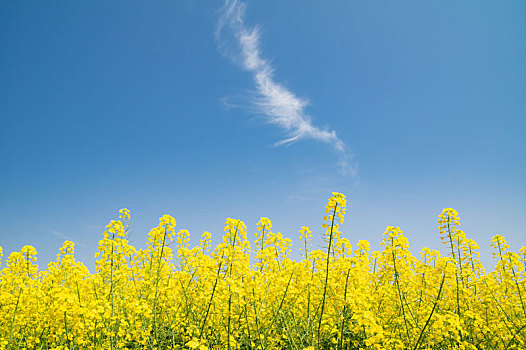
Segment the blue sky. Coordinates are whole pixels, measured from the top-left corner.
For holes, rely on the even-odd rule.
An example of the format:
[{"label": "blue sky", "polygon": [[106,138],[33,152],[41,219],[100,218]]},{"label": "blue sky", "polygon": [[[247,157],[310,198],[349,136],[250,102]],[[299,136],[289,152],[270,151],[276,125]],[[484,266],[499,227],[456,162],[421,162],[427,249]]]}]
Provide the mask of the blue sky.
[{"label": "blue sky", "polygon": [[515,251],[526,243],[526,179],[526,3],[522,1],[334,1],[329,4],[312,1],[253,1],[229,3],[185,0],[148,3],[137,1],[71,2],[0,2],[0,154],[3,166],[0,175],[0,243],[6,255],[29,243],[38,249],[41,268],[53,259],[64,239],[75,241],[77,257],[89,267],[105,225],[124,206],[132,211],[131,240],[142,248],[148,231],[164,213],[175,216],[179,228],[189,229],[194,243],[205,229],[218,241],[226,217],[242,218],[252,234],[261,215],[271,218],[275,229],[296,242],[299,226],[310,225],[319,247],[323,211],[332,190],[348,195],[348,214],[342,229],[351,242],[366,238],[377,249],[386,225],[401,226],[415,254],[425,245],[442,251],[435,220],[445,206],[458,209],[466,234],[478,241],[485,264],[492,264],[489,242],[493,234],[503,234]]}]

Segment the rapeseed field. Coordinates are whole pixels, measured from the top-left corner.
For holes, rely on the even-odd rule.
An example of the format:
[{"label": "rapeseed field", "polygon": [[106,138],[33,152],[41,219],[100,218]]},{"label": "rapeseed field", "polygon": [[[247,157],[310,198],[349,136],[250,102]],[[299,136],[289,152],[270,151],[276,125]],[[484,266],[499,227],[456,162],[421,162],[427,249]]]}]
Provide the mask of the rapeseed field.
[{"label": "rapeseed field", "polygon": [[505,238],[497,234],[491,242],[497,262],[492,272],[486,272],[479,259],[478,245],[461,230],[459,215],[454,209],[446,208],[438,217],[438,234],[447,248],[447,257],[424,247],[417,258],[409,252],[407,240],[399,227],[386,227],[381,251],[371,251],[368,241],[360,240],[354,248],[339,230],[346,211],[346,197],[334,192],[328,202],[323,220],[325,249],[311,249],[312,230],[303,226],[299,231],[303,260],[291,260],[291,240],[272,230],[272,222],[266,218],[259,219],[253,243],[249,238],[245,224],[241,220],[226,219],[221,244],[211,247],[211,233],[205,232],[197,246],[190,247],[189,231],[176,231],[175,219],[165,214],[147,235],[147,249],[136,249],[129,243],[128,230],[130,214],[127,209],[120,210],[118,218],[109,223],[98,245],[95,273],[90,273],[82,263],[75,260],[73,242],[65,241],[55,261],[40,271],[36,263],[36,250],[30,245],[8,255],[0,272],[0,349],[309,349],[526,349],[526,246],[517,253],[510,251]]}]

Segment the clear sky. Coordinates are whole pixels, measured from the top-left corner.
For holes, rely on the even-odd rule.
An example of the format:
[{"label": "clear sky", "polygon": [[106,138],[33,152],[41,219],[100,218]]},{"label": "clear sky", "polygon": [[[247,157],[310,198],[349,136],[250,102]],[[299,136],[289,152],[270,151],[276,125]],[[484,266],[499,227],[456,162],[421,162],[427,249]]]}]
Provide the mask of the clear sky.
[{"label": "clear sky", "polygon": [[40,267],[45,267],[65,239],[76,241],[76,257],[92,269],[96,246],[108,221],[124,206],[132,211],[131,240],[138,247],[144,247],[147,232],[164,213],[175,216],[180,229],[190,229],[193,244],[205,229],[212,232],[217,243],[226,217],[243,219],[252,235],[260,215],[272,219],[275,231],[291,238],[299,251],[298,228],[309,225],[315,236],[315,247],[321,245],[321,219],[332,190],[347,194],[349,212],[341,229],[353,244],[365,238],[377,249],[386,225],[401,226],[415,254],[424,246],[444,251],[438,235],[436,220],[443,207],[458,209],[465,233],[479,243],[484,263],[491,264],[490,238],[502,233],[515,251],[526,244],[526,2],[521,0],[499,1],[265,1],[227,2],[206,0],[152,1],[4,1],[0,4],[0,241],[5,256],[27,244],[37,247]]}]

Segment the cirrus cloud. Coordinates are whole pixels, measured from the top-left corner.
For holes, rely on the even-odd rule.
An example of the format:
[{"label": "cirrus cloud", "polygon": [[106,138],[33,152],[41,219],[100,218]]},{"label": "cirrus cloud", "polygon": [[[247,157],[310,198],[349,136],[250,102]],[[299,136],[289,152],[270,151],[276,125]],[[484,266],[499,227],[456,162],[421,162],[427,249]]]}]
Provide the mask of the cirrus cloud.
[{"label": "cirrus cloud", "polygon": [[265,117],[266,121],[281,128],[287,134],[286,138],[276,143],[277,146],[292,143],[304,139],[312,139],[332,145],[339,157],[338,166],[343,173],[357,176],[357,164],[351,161],[351,156],[344,142],[339,138],[334,130],[321,129],[313,124],[312,117],[305,112],[306,107],[309,103],[307,99],[301,98],[274,79],[274,70],[269,61],[262,56],[260,46],[260,27],[248,27],[244,22],[245,4],[237,0],[227,0],[221,11],[215,35],[220,50],[222,54],[240,65],[246,70],[252,74],[255,85],[255,93],[250,100],[250,107]]}]

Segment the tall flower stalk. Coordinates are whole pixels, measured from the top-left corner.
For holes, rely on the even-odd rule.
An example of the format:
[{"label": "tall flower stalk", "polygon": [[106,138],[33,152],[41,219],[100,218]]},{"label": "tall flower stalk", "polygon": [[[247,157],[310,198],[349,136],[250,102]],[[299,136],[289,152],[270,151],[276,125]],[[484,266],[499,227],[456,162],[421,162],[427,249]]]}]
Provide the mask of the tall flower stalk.
[{"label": "tall flower stalk", "polygon": [[[334,233],[338,230],[338,223],[343,223],[343,217],[345,213],[346,200],[344,195],[339,193],[333,192],[333,196],[329,200],[328,204],[326,208],[326,213],[330,213],[330,215],[324,217],[324,221],[331,222],[329,229],[325,222],[322,226],[327,229],[327,253],[326,258],[325,279],[318,325],[317,334],[317,345],[320,350],[321,338],[321,329],[326,299],[329,276],[330,256]],[[335,221],[337,218],[338,222]]]}]

